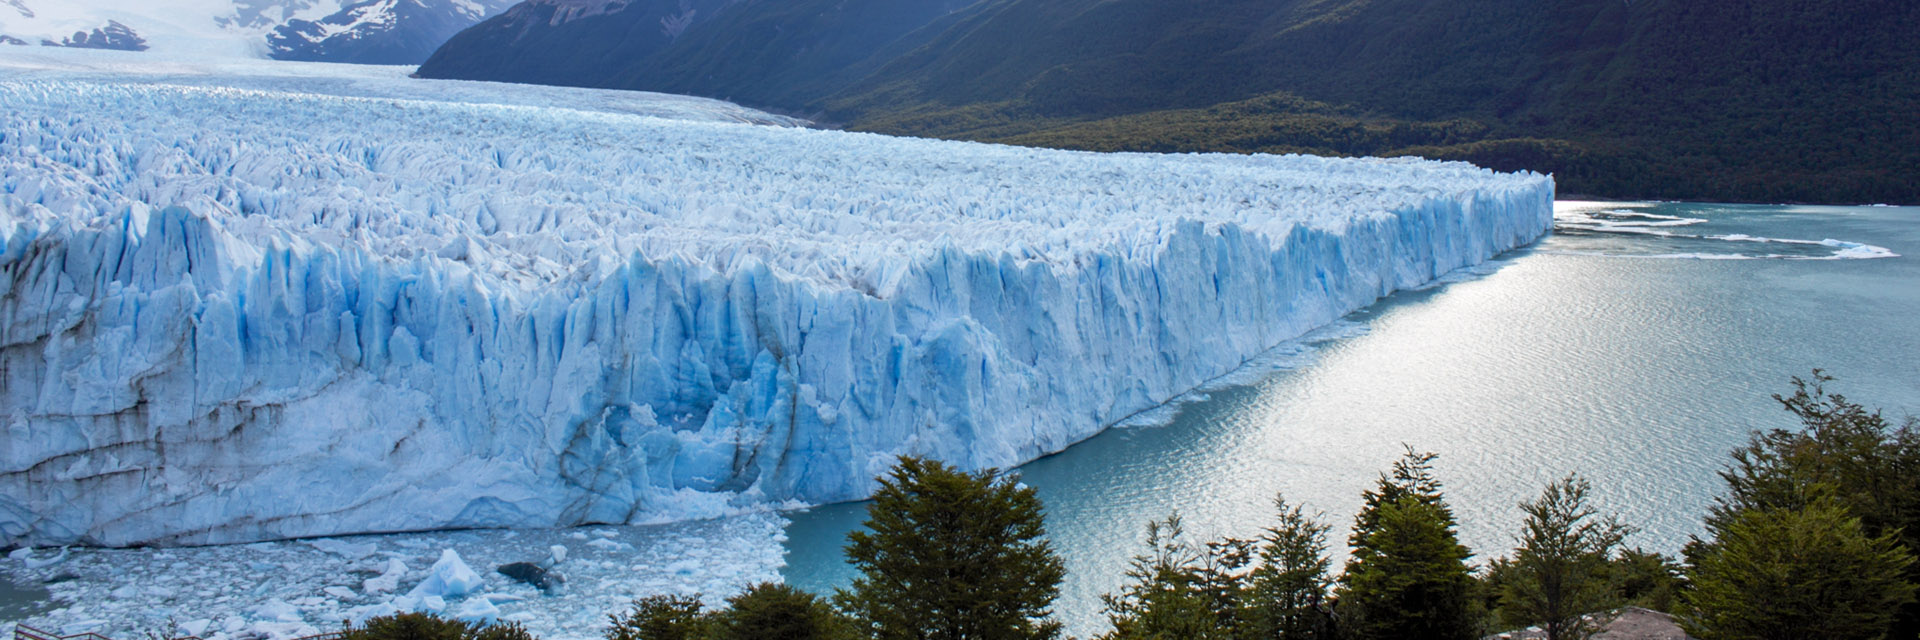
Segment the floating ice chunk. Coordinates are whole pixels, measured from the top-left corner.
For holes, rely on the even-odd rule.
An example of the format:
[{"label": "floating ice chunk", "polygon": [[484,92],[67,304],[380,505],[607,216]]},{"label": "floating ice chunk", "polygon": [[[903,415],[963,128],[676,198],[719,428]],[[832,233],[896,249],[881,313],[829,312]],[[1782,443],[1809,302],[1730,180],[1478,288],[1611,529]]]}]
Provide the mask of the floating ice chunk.
[{"label": "floating ice chunk", "polygon": [[345,613],[347,621],[355,625],[364,625],[367,620],[377,617],[390,616],[403,612],[393,601],[348,608]]},{"label": "floating ice chunk", "polygon": [[632,550],[632,545],[607,538],[597,538],[588,543],[587,546],[608,551]]},{"label": "floating ice chunk", "polygon": [[397,589],[399,583],[409,571],[404,562],[397,558],[390,558],[383,574],[377,577],[367,579],[362,582],[363,591],[369,594],[386,593]]},{"label": "floating ice chunk", "polygon": [[304,621],[298,609],[292,604],[277,598],[252,608],[249,613],[257,619],[266,621],[296,623]]},{"label": "floating ice chunk", "polygon": [[38,569],[57,564],[66,560],[69,552],[68,548],[63,546],[54,557],[46,558],[34,558],[32,549],[25,547],[16,549],[9,554],[9,558],[21,560],[27,569]]},{"label": "floating ice chunk", "polygon": [[318,630],[304,622],[284,621],[264,621],[251,624],[246,632],[256,637],[271,640],[291,640],[317,634]]},{"label": "floating ice chunk", "polygon": [[455,614],[455,618],[461,621],[488,624],[494,623],[501,614],[501,611],[490,598],[470,598],[464,602]]},{"label": "floating ice chunk", "polygon": [[700,568],[701,564],[698,560],[688,559],[679,561],[669,564],[666,568],[669,573],[681,576],[691,576]]},{"label": "floating ice chunk", "polygon": [[98,619],[91,619],[74,622],[62,626],[61,632],[66,635],[78,635],[96,631],[107,625],[109,621]]},{"label": "floating ice chunk", "polygon": [[556,565],[564,562],[567,556],[567,547],[558,544],[549,546],[549,551],[551,562]]},{"label": "floating ice chunk", "polygon": [[439,560],[429,569],[427,577],[406,595],[416,598],[445,597],[460,597],[484,587],[484,579],[464,562],[454,549],[444,549]]},{"label": "floating ice chunk", "polygon": [[350,600],[356,598],[357,594],[349,588],[341,586],[328,586],[323,589],[323,592],[337,599],[344,601]]},{"label": "floating ice chunk", "polygon": [[203,636],[211,626],[213,621],[211,619],[201,618],[182,623],[179,629],[188,636],[199,637]]}]

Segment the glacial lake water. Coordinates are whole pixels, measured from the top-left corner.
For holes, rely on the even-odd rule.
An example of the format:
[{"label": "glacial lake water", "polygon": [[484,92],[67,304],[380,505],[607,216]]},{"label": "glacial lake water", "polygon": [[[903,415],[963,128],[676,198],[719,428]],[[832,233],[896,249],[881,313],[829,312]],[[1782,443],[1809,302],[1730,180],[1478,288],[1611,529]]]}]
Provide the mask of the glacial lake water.
[{"label": "glacial lake water", "polygon": [[[1558,476],[1575,471],[1592,480],[1600,505],[1641,529],[1628,543],[1671,554],[1701,529],[1699,518],[1722,485],[1716,473],[1751,430],[1794,425],[1771,397],[1817,366],[1840,379],[1829,388],[1896,417],[1920,412],[1920,208],[1563,202],[1557,206],[1555,235],[1441,286],[1395,295],[1287,348],[1267,370],[1172,409],[1164,425],[1117,428],[1019,470],[1046,504],[1051,539],[1065,559],[1069,578],[1055,609],[1071,633],[1085,638],[1105,628],[1098,596],[1117,590],[1149,520],[1178,512],[1195,538],[1254,535],[1271,521],[1271,500],[1277,492],[1318,512],[1335,527],[1330,542],[1341,563],[1346,530],[1365,490],[1406,445],[1438,453],[1437,470],[1477,563],[1510,550],[1521,517],[1515,505]],[[842,562],[843,537],[865,517],[858,502],[789,514],[786,580],[822,594],[849,583],[854,572]]]}]

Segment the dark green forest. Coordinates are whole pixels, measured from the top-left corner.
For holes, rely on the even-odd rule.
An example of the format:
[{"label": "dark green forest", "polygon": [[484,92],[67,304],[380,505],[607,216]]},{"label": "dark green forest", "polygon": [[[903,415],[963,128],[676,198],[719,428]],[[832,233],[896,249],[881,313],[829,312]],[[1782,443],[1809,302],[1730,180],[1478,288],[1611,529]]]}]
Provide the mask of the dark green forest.
[{"label": "dark green forest", "polygon": [[[605,15],[557,23],[531,3],[456,36],[420,70],[421,75],[668,91],[724,98],[861,131],[1091,150],[1260,152],[1431,157],[1554,173],[1562,193],[1612,197],[1769,202],[1920,203],[1920,4],[1906,0],[1734,0],[1706,3],[1671,0],[1478,0],[1464,3],[1415,0],[929,0],[743,0],[732,2],[638,0]],[[667,38],[660,29],[680,6],[697,7],[698,22]]]},{"label": "dark green forest", "polygon": [[1464,160],[1502,170],[1526,169],[1555,173],[1561,192],[1612,197],[1784,202],[1920,202],[1920,3],[1898,1],[1738,0],[1730,2],[1493,0],[1453,3],[1395,0],[1217,1],[1173,4],[1152,0],[1053,2],[1005,0],[1001,12],[896,60],[862,84],[823,102],[827,114],[862,130],[1094,150],[1274,152],[1331,155],[1407,155]]}]

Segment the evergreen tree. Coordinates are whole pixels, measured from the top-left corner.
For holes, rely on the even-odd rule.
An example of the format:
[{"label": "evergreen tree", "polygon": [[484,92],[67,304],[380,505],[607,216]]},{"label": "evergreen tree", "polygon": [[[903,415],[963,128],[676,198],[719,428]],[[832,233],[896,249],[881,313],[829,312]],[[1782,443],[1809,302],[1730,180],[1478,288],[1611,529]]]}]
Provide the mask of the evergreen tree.
[{"label": "evergreen tree", "polygon": [[1301,506],[1289,506],[1283,496],[1275,496],[1278,524],[1267,528],[1256,544],[1260,564],[1252,573],[1247,598],[1248,618],[1257,632],[1255,637],[1279,640],[1319,640],[1330,638],[1332,630],[1326,599],[1330,583],[1325,539],[1329,527],[1303,514]]},{"label": "evergreen tree", "polygon": [[1545,630],[1548,640],[1584,640],[1599,631],[1599,621],[1582,617],[1614,606],[1619,601],[1611,558],[1630,529],[1612,517],[1602,518],[1587,503],[1591,484],[1575,475],[1571,475],[1548,486],[1536,501],[1520,504],[1525,516],[1523,533],[1511,561],[1501,568],[1505,579],[1500,587],[1498,617],[1506,626],[1519,627],[1537,624]]},{"label": "evergreen tree", "polygon": [[1050,639],[1059,636],[1060,624],[1047,618],[1065,569],[1045,537],[1043,509],[1033,490],[997,475],[993,469],[970,474],[936,461],[904,456],[872,498],[864,531],[850,534],[846,557],[862,574],[836,600],[855,617],[864,634],[882,640],[1003,640]]},{"label": "evergreen tree", "polygon": [[1221,640],[1231,637],[1217,617],[1218,608],[1203,576],[1203,552],[1186,541],[1181,520],[1177,514],[1148,524],[1146,541],[1150,552],[1133,558],[1126,575],[1131,581],[1119,595],[1103,595],[1107,617],[1114,629],[1102,636],[1103,640]]},{"label": "evergreen tree", "polygon": [[704,640],[710,636],[711,618],[702,612],[702,601],[696,596],[678,596],[656,595],[635,600],[630,610],[624,614],[608,616],[611,624],[605,635],[606,640]]},{"label": "evergreen tree", "polygon": [[1814,638],[1833,640],[1870,640],[1884,637],[1898,607],[1913,601],[1914,588],[1903,576],[1915,560],[1891,533],[1876,537],[1866,534],[1859,519],[1848,514],[1838,499],[1816,498],[1803,507],[1791,509],[1759,508],[1740,510],[1709,524],[1714,540],[1695,546],[1691,589],[1681,596],[1687,609],[1681,621],[1689,634],[1707,640],[1788,640]]},{"label": "evergreen tree", "polygon": [[1440,483],[1432,476],[1431,463],[1437,454],[1416,452],[1409,447],[1404,457],[1395,463],[1390,474],[1382,474],[1375,489],[1364,493],[1364,503],[1350,538],[1351,556],[1340,584],[1338,614],[1342,635],[1360,640],[1419,638],[1438,640],[1465,640],[1477,637],[1480,625],[1473,594],[1475,582],[1466,561],[1472,554],[1457,541],[1454,519],[1442,496]]}]

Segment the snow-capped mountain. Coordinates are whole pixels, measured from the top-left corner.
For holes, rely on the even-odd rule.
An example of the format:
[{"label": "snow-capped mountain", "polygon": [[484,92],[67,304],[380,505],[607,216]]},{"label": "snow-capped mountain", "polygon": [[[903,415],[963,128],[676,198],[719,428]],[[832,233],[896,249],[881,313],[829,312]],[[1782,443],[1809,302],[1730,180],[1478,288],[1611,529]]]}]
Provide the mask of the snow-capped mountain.
[{"label": "snow-capped mountain", "polygon": [[259,57],[316,61],[417,64],[454,33],[506,8],[513,0],[142,0],[0,0],[0,44],[116,49],[186,56]]},{"label": "snow-capped mountain", "polygon": [[338,12],[319,20],[294,19],[276,28],[266,36],[270,56],[277,59],[385,64],[416,64],[426,59],[443,42],[463,29],[505,9],[514,0],[366,0],[346,6]]}]

